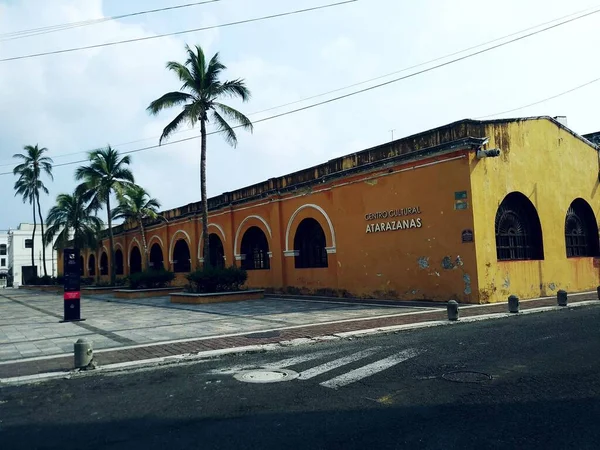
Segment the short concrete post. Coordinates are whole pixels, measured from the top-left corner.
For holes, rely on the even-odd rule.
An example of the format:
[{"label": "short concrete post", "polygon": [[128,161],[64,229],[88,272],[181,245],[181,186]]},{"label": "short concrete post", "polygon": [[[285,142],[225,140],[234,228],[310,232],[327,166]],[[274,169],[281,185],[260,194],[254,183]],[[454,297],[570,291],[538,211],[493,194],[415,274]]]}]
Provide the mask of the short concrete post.
[{"label": "short concrete post", "polygon": [[84,368],[89,366],[92,361],[93,355],[93,350],[91,342],[84,338],[80,338],[74,345],[74,364],[75,368]]},{"label": "short concrete post", "polygon": [[598,298],[600,301],[600,286],[597,287]]},{"label": "short concrete post", "polygon": [[557,301],[559,306],[567,306],[568,302],[568,297],[567,292],[563,290],[559,290],[557,293]]},{"label": "short concrete post", "polygon": [[515,295],[510,295],[508,298],[508,304],[509,312],[512,313],[519,313],[519,299],[520,298]]},{"label": "short concrete post", "polygon": [[448,320],[453,321],[457,321],[459,317],[459,310],[458,303],[454,300],[450,300],[447,305],[447,308]]}]

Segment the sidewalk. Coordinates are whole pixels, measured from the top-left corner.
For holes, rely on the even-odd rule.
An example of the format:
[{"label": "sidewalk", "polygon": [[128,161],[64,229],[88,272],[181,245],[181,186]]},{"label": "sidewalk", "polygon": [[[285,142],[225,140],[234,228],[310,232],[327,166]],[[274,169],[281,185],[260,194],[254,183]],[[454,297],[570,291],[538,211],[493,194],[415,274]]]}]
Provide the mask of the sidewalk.
[{"label": "sidewalk", "polygon": [[[401,312],[390,311],[388,315],[368,318],[346,319],[325,323],[287,326],[254,332],[236,333],[218,336],[184,339],[161,343],[143,344],[95,351],[95,361],[99,367],[123,363],[148,362],[153,359],[186,355],[196,355],[203,352],[231,349],[231,352],[248,350],[243,347],[256,348],[261,345],[270,344],[289,345],[290,341],[301,339],[332,339],[343,337],[345,333],[352,334],[366,334],[370,332],[382,332],[410,328],[448,324],[446,310],[424,309],[419,311]],[[10,361],[0,362],[0,382],[4,379],[56,372],[67,372],[73,370],[73,355],[67,356],[49,356],[14,362]],[[460,320],[471,319],[501,317],[508,315],[507,303],[499,304],[462,306],[460,310]],[[533,312],[540,309],[558,309],[555,296],[547,298],[521,301],[521,312]],[[569,295],[569,306],[592,304],[599,304],[597,293],[585,293]]]}]

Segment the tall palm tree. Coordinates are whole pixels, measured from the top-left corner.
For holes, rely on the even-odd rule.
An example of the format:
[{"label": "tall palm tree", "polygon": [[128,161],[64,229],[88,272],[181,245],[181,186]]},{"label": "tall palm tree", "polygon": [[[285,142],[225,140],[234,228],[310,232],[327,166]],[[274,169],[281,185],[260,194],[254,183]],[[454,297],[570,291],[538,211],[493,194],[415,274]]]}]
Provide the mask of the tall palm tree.
[{"label": "tall palm tree", "polygon": [[[242,128],[252,131],[253,126],[250,120],[243,114],[235,109],[220,102],[221,98],[238,97],[246,102],[250,97],[250,92],[241,78],[230,81],[220,81],[219,77],[226,68],[220,61],[218,52],[207,63],[202,48],[198,45],[193,49],[186,45],[187,59],[184,64],[171,61],[166,64],[167,69],[173,71],[183,84],[180,91],[169,92],[151,103],[146,110],[156,116],[161,110],[176,106],[181,106],[182,110],[164,129],[160,139],[159,145],[165,140],[185,122],[193,127],[200,122],[201,146],[201,189],[203,244],[205,259],[205,264],[209,264],[209,257],[208,210],[206,188],[206,125],[209,121],[209,115],[217,127],[217,131],[223,134],[227,142],[234,147],[237,145],[237,137],[234,128]],[[233,127],[228,123],[226,119],[236,123]]]},{"label": "tall palm tree", "polygon": [[117,197],[120,204],[113,210],[112,219],[123,219],[130,222],[137,222],[140,227],[144,251],[144,255],[147,269],[149,266],[149,257],[145,230],[144,225],[144,220],[149,219],[156,219],[160,217],[158,210],[161,206],[158,200],[150,197],[149,193],[142,187],[137,185],[128,185],[123,188],[117,190]]},{"label": "tall palm tree", "polygon": [[27,168],[22,170],[19,178],[14,185],[15,192],[15,196],[19,195],[22,197],[23,203],[29,202],[32,206],[33,210],[33,225],[31,253],[31,263],[32,271],[35,266],[35,235],[37,226],[36,217],[36,205],[35,201],[36,195],[36,183],[33,170]]},{"label": "tall palm tree", "polygon": [[75,175],[76,179],[84,182],[77,188],[83,191],[87,191],[83,198],[90,201],[90,207],[94,209],[100,209],[104,204],[106,207],[108,222],[110,261],[110,282],[114,285],[116,277],[114,258],[114,239],[112,227],[112,222],[110,200],[111,194],[118,188],[130,183],[134,183],[134,177],[128,166],[131,161],[129,156],[120,156],[118,151],[110,147],[110,145],[106,148],[93,151],[89,153],[89,165],[77,167]]},{"label": "tall palm tree", "polygon": [[47,227],[44,244],[48,245],[56,238],[54,249],[62,249],[66,248],[71,240],[74,249],[79,249],[87,247],[96,248],[97,238],[103,224],[102,220],[95,215],[95,210],[90,203],[86,202],[85,195],[77,191],[72,194],[61,194],[57,196],[56,203],[50,210],[46,219]]},{"label": "tall palm tree", "polygon": [[[33,194],[33,202],[37,203],[37,207],[41,226],[42,241],[44,241],[44,222],[41,210],[39,195],[41,191],[48,194],[48,190],[41,180],[41,175],[44,171],[53,181],[52,168],[53,161],[51,158],[43,155],[49,150],[46,148],[40,148],[37,144],[34,146],[28,145],[24,147],[25,153],[12,156],[23,161],[13,169],[13,174],[22,176],[25,170],[30,170],[31,174],[28,175],[35,187]],[[44,244],[42,247],[42,255],[44,276],[47,276],[46,257],[45,250],[46,248]],[[34,232],[32,240],[34,242],[35,232],[35,203],[34,205]],[[33,260],[34,246],[32,242],[32,266]]]}]

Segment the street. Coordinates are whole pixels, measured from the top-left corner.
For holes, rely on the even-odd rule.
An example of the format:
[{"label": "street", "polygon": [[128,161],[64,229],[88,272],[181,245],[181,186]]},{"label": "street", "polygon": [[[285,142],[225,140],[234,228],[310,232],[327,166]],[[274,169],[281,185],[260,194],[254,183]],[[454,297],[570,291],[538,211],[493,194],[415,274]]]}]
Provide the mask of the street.
[{"label": "street", "polygon": [[[600,307],[592,306],[484,321],[294,347],[265,353],[231,356],[213,360],[118,373],[95,374],[40,384],[0,388],[0,449],[151,449],[178,448],[219,449],[322,448],[333,449],[372,448],[473,449],[490,448],[597,449],[600,443]],[[261,376],[270,378],[287,374],[283,382],[251,383]],[[267,371],[250,373],[253,368]]]}]

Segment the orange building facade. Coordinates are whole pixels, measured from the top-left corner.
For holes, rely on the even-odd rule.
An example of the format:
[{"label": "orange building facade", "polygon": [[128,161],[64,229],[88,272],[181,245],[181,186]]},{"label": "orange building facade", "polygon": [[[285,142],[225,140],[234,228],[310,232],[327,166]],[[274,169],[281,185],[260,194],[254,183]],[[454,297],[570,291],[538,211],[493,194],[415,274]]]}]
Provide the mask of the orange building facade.
[{"label": "orange building facade", "polygon": [[[475,303],[502,301],[512,293],[525,298],[548,294],[558,289],[583,290],[594,288],[600,283],[597,217],[600,201],[594,189],[598,184],[598,150],[593,144],[549,117],[485,122],[465,120],[333,160],[314,167],[209,199],[210,256],[203,253],[200,202],[163,212],[166,221],[145,224],[148,260],[144,257],[143,241],[138,224],[124,224],[115,228],[115,264],[118,277],[149,268],[164,267],[177,273],[176,284],[186,284],[185,274],[201,267],[207,257],[213,265],[240,265],[248,270],[248,286],[284,292],[407,300],[421,299]],[[108,280],[110,260],[107,238],[98,249],[82,250],[83,275]],[[583,240],[579,240],[580,249],[569,243],[568,217],[580,224]],[[570,181],[568,192],[557,190],[556,182],[564,177]],[[569,157],[566,175],[557,162]],[[577,199],[581,200],[575,215],[572,203]]]}]

